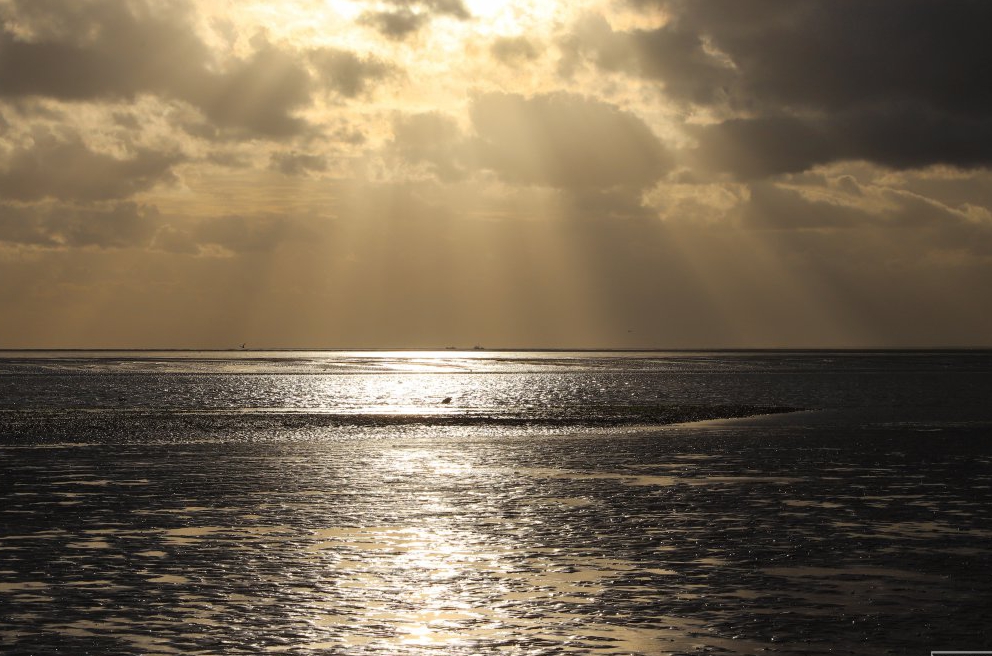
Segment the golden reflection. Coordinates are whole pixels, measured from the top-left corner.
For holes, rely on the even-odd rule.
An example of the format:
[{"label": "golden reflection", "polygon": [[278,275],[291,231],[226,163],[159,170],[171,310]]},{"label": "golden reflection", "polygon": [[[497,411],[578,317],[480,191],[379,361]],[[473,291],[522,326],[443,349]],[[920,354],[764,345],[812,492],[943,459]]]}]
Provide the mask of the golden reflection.
[{"label": "golden reflection", "polygon": [[[420,524],[347,528],[333,527],[317,531],[311,553],[330,567],[336,595],[363,607],[362,628],[342,615],[332,614],[312,618],[310,625],[332,631],[343,645],[374,644],[409,649],[462,645],[492,637],[491,632],[501,624],[500,613],[487,602],[495,590],[485,583],[492,573],[510,569],[503,560],[511,550],[505,543],[475,531],[463,518],[458,491],[475,479],[493,474],[471,461],[455,460],[439,449],[401,447],[384,450],[372,464],[374,475],[392,482],[389,504],[398,507],[414,505],[423,519]],[[426,486],[412,484],[436,478],[446,481],[444,485]],[[313,635],[314,642],[325,642],[327,635]]]},{"label": "golden reflection", "polygon": [[[362,526],[332,526],[314,529],[300,547],[318,574],[313,584],[324,595],[297,607],[309,629],[297,644],[268,648],[270,652],[303,649],[365,648],[386,653],[434,653],[438,650],[473,650],[510,642],[525,649],[529,646],[597,644],[596,653],[670,653],[666,648],[687,646],[688,626],[673,621],[663,629],[636,628],[590,619],[588,609],[622,577],[631,572],[675,576],[674,570],[643,570],[637,563],[587,552],[572,554],[544,544],[538,532],[550,513],[567,513],[584,506],[559,497],[510,500],[495,492],[520,475],[515,469],[490,466],[481,455],[418,440],[384,447],[366,461],[362,476],[383,486],[369,507],[373,516],[398,521]],[[628,593],[644,600],[656,597],[657,588],[628,584]]]},{"label": "golden reflection", "polygon": [[399,415],[417,415],[450,414],[459,412],[458,404],[453,402],[453,393],[450,382],[443,377],[423,376],[407,376],[411,371],[402,371],[401,375],[366,376],[356,379],[355,384],[362,391],[354,397],[359,400],[350,408],[337,408],[336,411],[346,411],[361,414]]}]

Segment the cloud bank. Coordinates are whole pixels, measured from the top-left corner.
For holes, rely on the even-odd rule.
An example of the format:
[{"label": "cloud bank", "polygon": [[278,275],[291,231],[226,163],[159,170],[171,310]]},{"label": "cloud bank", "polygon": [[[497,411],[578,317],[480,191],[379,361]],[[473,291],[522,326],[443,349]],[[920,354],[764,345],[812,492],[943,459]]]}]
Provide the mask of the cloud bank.
[{"label": "cloud bank", "polygon": [[863,0],[640,0],[486,3],[451,0],[306,0],[222,2],[214,0],[0,0],[0,280],[0,346],[228,346],[232,324],[242,340],[279,346],[430,346],[483,343],[493,346],[939,346],[987,344],[992,330],[992,91],[987,83],[992,59],[983,31],[992,18],[992,5],[979,1]]}]

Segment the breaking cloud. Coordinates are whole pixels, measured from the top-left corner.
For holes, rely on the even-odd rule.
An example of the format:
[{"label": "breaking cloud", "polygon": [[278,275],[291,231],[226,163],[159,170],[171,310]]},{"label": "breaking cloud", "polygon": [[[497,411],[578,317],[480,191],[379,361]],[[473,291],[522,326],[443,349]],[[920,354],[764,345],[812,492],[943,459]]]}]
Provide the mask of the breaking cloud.
[{"label": "breaking cloud", "polygon": [[394,7],[386,10],[364,12],[359,21],[374,29],[387,38],[395,40],[402,40],[416,33],[429,24],[434,17],[445,16],[461,20],[470,19],[470,13],[460,0],[388,0],[386,4]]},{"label": "breaking cloud", "polygon": [[786,4],[769,0],[741,3],[730,0],[632,1],[632,5],[662,7],[671,18],[664,26],[649,30],[614,31],[603,19],[587,17],[563,43],[565,74],[584,61],[604,72],[622,73],[660,82],[668,98],[701,106],[727,118],[697,130],[703,162],[745,178],[801,171],[825,162],[860,159],[899,169],[944,164],[965,168],[988,166],[992,129],[992,92],[985,81],[992,66],[992,51],[986,45],[985,27],[992,19],[992,4],[974,0],[946,3],[924,0],[861,2],[854,0],[800,0]]},{"label": "breaking cloud", "polygon": [[[95,343],[110,344],[115,317],[95,306],[149,308],[171,322],[160,343],[185,329],[193,346],[204,322],[187,320],[210,307],[217,335],[228,335],[232,315],[264,318],[268,343],[284,346],[487,344],[673,346],[974,344],[986,341],[992,327],[992,52],[985,44],[992,5],[977,1],[893,0],[640,0],[498,3],[451,0],[242,0],[0,0],[0,279],[14,281],[3,290],[12,345],[83,344],[74,329],[88,329]],[[169,302],[149,301],[148,289],[169,292]],[[74,325],[69,306],[93,319]],[[148,344],[145,331],[127,343]]]},{"label": "breaking cloud", "polygon": [[333,48],[323,48],[310,51],[310,58],[324,84],[329,88],[347,98],[354,98],[368,93],[374,84],[399,75],[399,69],[394,65],[372,56],[362,58],[350,51]]},{"label": "breaking cloud", "polygon": [[7,199],[23,201],[50,199],[77,201],[93,201],[126,198],[159,185],[177,181],[172,169],[182,159],[181,155],[136,147],[127,157],[120,158],[90,149],[78,135],[60,137],[44,131],[36,134],[30,145],[15,148],[0,157],[0,196]]},{"label": "breaking cloud", "polygon": [[51,248],[81,247],[122,248],[147,245],[158,226],[160,218],[156,208],[129,202],[121,202],[78,205],[61,203],[47,203],[37,206],[9,203],[0,203],[0,242],[13,244]]},{"label": "breaking cloud", "polygon": [[490,48],[491,55],[503,64],[514,66],[519,66],[536,59],[540,56],[540,51],[533,41],[524,36],[502,37],[495,39]]},{"label": "breaking cloud", "polygon": [[262,213],[251,215],[223,215],[195,219],[163,216],[157,207],[129,201],[77,203],[49,202],[37,204],[0,202],[0,244],[33,247],[48,250],[63,250],[76,248],[157,250],[176,254],[226,256],[275,251],[287,243],[311,240],[316,236],[309,219]]},{"label": "breaking cloud", "polygon": [[200,137],[282,140],[305,134],[310,126],[298,113],[312,103],[314,93],[321,85],[350,99],[367,92],[373,84],[395,74],[395,67],[373,57],[362,58],[346,50],[328,48],[309,50],[309,58],[288,47],[276,45],[259,35],[252,39],[252,51],[247,56],[218,58],[198,35],[186,2],[91,0],[67,3],[54,0],[9,0],[3,6],[4,27],[0,35],[0,99],[43,97],[64,101],[133,100],[144,93],[188,104],[200,112],[207,123],[196,128]]}]

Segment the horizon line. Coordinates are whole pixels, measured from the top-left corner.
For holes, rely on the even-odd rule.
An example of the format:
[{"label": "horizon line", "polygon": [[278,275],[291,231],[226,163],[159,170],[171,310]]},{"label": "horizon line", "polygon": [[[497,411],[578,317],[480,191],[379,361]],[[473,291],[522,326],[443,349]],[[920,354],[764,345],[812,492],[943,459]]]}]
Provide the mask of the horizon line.
[{"label": "horizon line", "polygon": [[209,352],[225,353],[296,352],[389,352],[393,351],[474,353],[497,352],[697,352],[806,352],[817,351],[821,352],[920,351],[971,351],[992,350],[992,345],[915,345],[911,346],[861,346],[839,347],[804,346],[757,347],[735,346],[686,347],[518,347],[391,347],[258,347],[246,348],[230,347],[226,348],[210,347],[0,347],[0,352]]}]

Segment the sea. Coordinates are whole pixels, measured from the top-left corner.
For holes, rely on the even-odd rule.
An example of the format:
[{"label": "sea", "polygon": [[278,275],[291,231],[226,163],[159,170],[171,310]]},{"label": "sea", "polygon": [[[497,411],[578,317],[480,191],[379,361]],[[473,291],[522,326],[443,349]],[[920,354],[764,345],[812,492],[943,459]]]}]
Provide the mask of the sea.
[{"label": "sea", "polygon": [[0,654],[590,654],[901,654],[992,649],[992,350],[635,352],[477,351],[0,351]]}]

